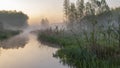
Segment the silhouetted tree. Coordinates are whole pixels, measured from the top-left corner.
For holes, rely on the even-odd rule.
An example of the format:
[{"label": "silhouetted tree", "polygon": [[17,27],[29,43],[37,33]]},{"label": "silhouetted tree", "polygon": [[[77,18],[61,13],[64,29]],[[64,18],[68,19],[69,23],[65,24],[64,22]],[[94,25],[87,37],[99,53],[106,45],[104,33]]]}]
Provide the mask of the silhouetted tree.
[{"label": "silhouetted tree", "polygon": [[87,2],[85,8],[85,14],[86,16],[93,15],[94,15],[95,11],[92,7],[91,4],[92,3]]},{"label": "silhouetted tree", "polygon": [[99,0],[91,0],[92,9],[93,7],[95,9],[97,6],[97,1]]},{"label": "silhouetted tree", "polygon": [[47,18],[43,19],[45,18],[41,19],[41,23],[40,21],[42,27],[44,28],[48,28],[49,26],[49,22]]},{"label": "silhouetted tree", "polygon": [[64,0],[64,5],[63,3],[64,8],[65,18],[66,16],[66,21],[68,21],[69,10],[70,4],[69,0]]},{"label": "silhouetted tree", "polygon": [[77,11],[74,3],[71,3],[69,13],[69,17],[68,15],[70,27],[73,27],[73,23],[75,23],[77,19]]},{"label": "silhouetted tree", "polygon": [[105,0],[101,0],[101,10],[102,12],[106,12],[110,10],[110,9]]},{"label": "silhouetted tree", "polygon": [[99,14],[100,14],[101,9],[100,11],[101,6],[101,2],[97,0],[91,0],[91,4],[92,10],[94,10],[96,15]]},{"label": "silhouetted tree", "polygon": [[77,13],[78,17],[78,21],[79,23],[81,19],[84,15],[84,0],[77,0],[77,4],[76,2],[77,6]]},{"label": "silhouetted tree", "polygon": [[0,11],[0,21],[4,22],[5,26],[7,27],[4,27],[9,29],[6,25],[8,25],[12,27],[13,28],[14,27],[21,28],[28,25],[27,20],[28,20],[28,16],[22,12],[12,11],[8,11],[2,10],[4,11]]}]

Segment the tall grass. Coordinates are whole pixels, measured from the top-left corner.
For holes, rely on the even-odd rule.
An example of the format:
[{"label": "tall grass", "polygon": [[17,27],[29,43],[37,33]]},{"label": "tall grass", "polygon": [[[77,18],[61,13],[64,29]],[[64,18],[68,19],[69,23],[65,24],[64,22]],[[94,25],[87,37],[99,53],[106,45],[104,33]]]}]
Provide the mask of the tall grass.
[{"label": "tall grass", "polygon": [[[56,52],[53,56],[62,60],[60,61],[64,64],[66,64],[74,68],[119,68],[120,66],[120,49],[118,45],[118,44],[119,43],[114,41],[115,37],[114,35],[112,38],[112,40],[108,38],[105,37],[108,36],[107,29],[104,33],[104,31],[100,33],[101,32],[97,33],[94,33],[94,37],[93,39],[93,34],[92,32],[89,39],[88,36],[87,32],[82,33],[85,35],[75,34],[77,35],[73,34],[69,34],[66,32],[57,32],[57,34],[54,30],[52,31],[46,30],[48,31],[43,31],[39,33],[38,39],[44,42],[47,42],[58,45],[62,48]],[[96,38],[95,34],[96,34],[100,35],[101,33],[102,37],[101,35],[100,37],[96,42]],[[110,45],[108,44],[113,43]],[[108,41],[110,40],[111,42]],[[105,32],[105,36],[104,34]]]},{"label": "tall grass", "polygon": [[92,26],[91,31],[83,31],[80,33],[74,32],[72,29],[70,34],[68,31],[63,31],[63,32],[56,30],[49,30],[49,29],[45,31],[41,31],[38,37],[38,39],[44,42],[47,42],[58,45],[62,48],[56,52],[53,56],[60,59],[63,64],[66,64],[74,68],[120,68],[120,24],[119,27],[116,27],[112,25],[110,25],[109,21],[107,27],[103,25],[98,27],[97,24],[99,23],[95,20],[91,19],[92,23],[91,22]]}]

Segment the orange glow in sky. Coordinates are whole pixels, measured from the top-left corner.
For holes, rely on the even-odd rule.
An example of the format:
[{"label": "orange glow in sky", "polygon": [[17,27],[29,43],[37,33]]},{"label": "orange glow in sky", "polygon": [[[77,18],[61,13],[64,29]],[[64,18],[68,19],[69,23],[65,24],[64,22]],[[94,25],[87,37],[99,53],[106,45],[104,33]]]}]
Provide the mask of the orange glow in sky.
[{"label": "orange glow in sky", "polygon": [[[39,23],[42,17],[43,18],[48,18],[49,21],[54,23],[58,22],[62,22],[63,20],[63,15],[64,17],[63,12],[63,1],[65,0],[0,0],[0,10],[14,10],[21,11],[28,15],[30,19],[29,18],[29,23]],[[110,7],[116,7],[120,6],[120,0],[106,0]],[[70,1],[74,1],[76,0],[72,0]],[[86,1],[88,0],[84,0]]]}]

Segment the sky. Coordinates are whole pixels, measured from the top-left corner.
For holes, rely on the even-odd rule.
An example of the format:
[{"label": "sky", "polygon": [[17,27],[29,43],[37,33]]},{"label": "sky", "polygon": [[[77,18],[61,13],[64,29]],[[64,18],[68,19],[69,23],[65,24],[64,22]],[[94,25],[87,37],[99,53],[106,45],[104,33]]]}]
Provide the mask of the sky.
[{"label": "sky", "polygon": [[[14,10],[21,11],[28,15],[29,17],[29,24],[38,23],[40,22],[41,18],[48,18],[49,21],[54,23],[58,22],[62,22],[63,20],[64,15],[63,12],[63,1],[65,0],[0,0],[0,10]],[[116,7],[120,7],[120,0],[106,0],[109,6],[113,8]],[[76,0],[70,0],[73,2]],[[84,0],[86,1],[88,0]]]}]

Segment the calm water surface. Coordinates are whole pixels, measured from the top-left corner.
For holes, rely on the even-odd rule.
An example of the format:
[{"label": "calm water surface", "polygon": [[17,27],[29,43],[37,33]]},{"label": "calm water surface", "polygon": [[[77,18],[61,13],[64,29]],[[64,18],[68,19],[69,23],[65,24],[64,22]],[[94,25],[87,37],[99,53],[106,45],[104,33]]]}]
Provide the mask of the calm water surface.
[{"label": "calm water surface", "polygon": [[[69,67],[62,65],[60,62],[59,64],[59,60],[55,58],[53,58],[53,52],[54,54],[57,49],[58,48],[55,48],[49,47],[45,45],[44,45],[37,41],[37,37],[34,35],[30,34],[28,35],[24,35],[26,36],[20,35],[15,37],[10,39],[11,40],[8,40],[4,42],[0,43],[1,46],[0,51],[0,68],[67,68]],[[6,42],[8,43],[5,43]],[[5,46],[6,45],[8,46]]]}]

